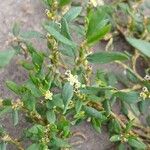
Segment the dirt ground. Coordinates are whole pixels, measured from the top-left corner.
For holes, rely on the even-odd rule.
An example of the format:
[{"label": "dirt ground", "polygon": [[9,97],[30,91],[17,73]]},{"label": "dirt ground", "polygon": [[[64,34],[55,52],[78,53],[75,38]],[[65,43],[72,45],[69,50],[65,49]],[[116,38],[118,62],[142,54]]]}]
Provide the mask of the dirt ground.
[{"label": "dirt ground", "polygon": [[[44,12],[44,8],[40,1],[41,0],[1,0],[0,3],[0,51],[6,49],[8,46],[8,42],[7,42],[10,36],[10,32],[13,24],[15,21],[19,21],[21,24],[23,29],[28,29],[41,30],[41,24]],[[82,132],[87,138],[88,139],[83,142],[84,143],[74,147],[75,150],[113,150],[112,145],[109,141],[109,136],[107,132],[107,129],[105,127],[101,134],[96,133],[88,123],[84,123],[76,127],[72,130]],[[5,81],[8,80],[12,80],[17,82],[20,83],[26,80],[27,76],[26,72],[22,69],[21,69],[17,63],[17,58],[15,58],[10,65],[6,68],[2,70],[0,70],[0,97],[10,97],[14,98],[14,94],[13,96],[6,88],[5,85]],[[23,116],[20,114],[20,120],[21,120],[18,126],[17,125],[17,129],[13,127],[13,125],[10,117],[7,116],[5,119],[0,119],[0,124],[4,124],[6,128],[13,136],[18,137],[23,132],[22,129],[28,127],[28,125],[25,120]],[[12,146],[8,146],[8,150],[16,150],[16,148]],[[118,49],[121,47],[124,48],[124,45],[119,45],[115,48]],[[117,66],[113,66],[115,71],[119,71]],[[113,68],[110,66],[106,65],[105,67],[109,69],[109,68]],[[78,139],[73,139],[73,141],[80,140]],[[102,48],[99,45],[98,46],[98,48]],[[26,142],[25,145],[29,145]],[[147,11],[146,9],[146,13],[147,15]]]}]

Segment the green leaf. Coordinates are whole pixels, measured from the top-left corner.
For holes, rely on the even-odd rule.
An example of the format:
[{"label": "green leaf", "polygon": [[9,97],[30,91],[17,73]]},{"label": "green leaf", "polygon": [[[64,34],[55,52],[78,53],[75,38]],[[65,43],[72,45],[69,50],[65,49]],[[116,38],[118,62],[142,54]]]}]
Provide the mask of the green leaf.
[{"label": "green leaf", "polygon": [[128,138],[128,141],[129,145],[135,148],[140,149],[144,149],[144,150],[148,147],[139,139],[132,138]]},{"label": "green leaf", "polygon": [[99,111],[94,108],[86,106],[83,106],[83,110],[85,111],[88,116],[96,118],[102,120],[102,121],[106,119],[104,115]]},{"label": "green leaf", "polygon": [[14,36],[18,36],[20,32],[20,24],[16,22],[15,22],[13,26],[13,27],[12,31]]},{"label": "green leaf", "polygon": [[10,60],[12,59],[15,54],[15,51],[13,50],[4,50],[6,51],[1,51],[0,54],[0,68],[5,67],[8,63],[9,65]]},{"label": "green leaf", "polygon": [[76,113],[79,113],[80,112],[83,105],[83,102],[81,100],[77,100],[76,105],[75,103],[75,107]]},{"label": "green leaf", "polygon": [[149,114],[146,118],[146,123],[147,121],[148,126],[150,126],[150,116]]},{"label": "green leaf", "polygon": [[56,30],[54,30],[56,29],[49,25],[44,25],[45,30],[46,30],[59,41],[67,45],[69,45],[73,47],[76,47],[76,44],[72,41],[68,39],[61,34]]},{"label": "green leaf", "polygon": [[127,122],[125,130],[126,134],[127,133],[131,130],[133,126],[134,120],[129,120],[131,121]]},{"label": "green leaf", "polygon": [[22,94],[22,87],[21,86],[16,84],[15,82],[11,81],[6,81],[6,83],[7,87],[15,93],[18,94]]},{"label": "green leaf", "polygon": [[63,17],[61,20],[61,26],[62,24],[61,30],[61,34],[67,38],[68,39],[72,41],[72,38],[70,33],[68,24],[66,19]]},{"label": "green leaf", "polygon": [[99,133],[101,133],[101,121],[98,119],[92,118],[92,125],[95,130]]},{"label": "green leaf", "polygon": [[36,97],[38,97],[42,96],[42,94],[39,89],[35,86],[31,80],[29,80],[25,83],[25,87],[29,90],[30,90],[32,94]]},{"label": "green leaf", "polygon": [[90,44],[94,43],[103,38],[106,33],[108,33],[110,30],[111,26],[108,24],[109,20],[108,21],[107,16],[105,10],[104,10],[100,8],[95,10],[93,9],[91,10],[88,16],[88,23],[89,21],[87,33],[86,35],[87,39],[87,43]]},{"label": "green leaf", "polygon": [[125,39],[130,43],[128,44],[130,44],[138,50],[143,54],[148,57],[150,57],[150,43],[143,40],[138,39],[129,37]]},{"label": "green leaf", "polygon": [[62,6],[66,5],[72,1],[70,0],[59,0],[59,5]]},{"label": "green leaf", "polygon": [[20,35],[21,38],[29,40],[33,38],[42,39],[40,38],[44,39],[44,35],[39,32],[35,31],[24,31],[26,32],[21,32]]},{"label": "green leaf", "polygon": [[87,56],[88,61],[92,63],[101,64],[109,63],[115,61],[123,61],[128,60],[128,56],[122,53],[118,52],[96,52],[98,53],[91,54]]},{"label": "green leaf", "polygon": [[118,150],[126,150],[125,145],[126,144],[120,143],[118,146]]},{"label": "green leaf", "polygon": [[0,150],[7,150],[7,143],[3,142],[1,142],[0,145]]},{"label": "green leaf", "polygon": [[73,58],[77,55],[77,51],[76,48],[73,48],[68,45],[62,44],[61,44],[59,48],[60,52],[64,55],[71,57],[73,57]]},{"label": "green leaf", "polygon": [[116,119],[112,119],[109,125],[109,129],[111,133],[119,134],[121,132],[121,128],[120,124]]},{"label": "green leaf", "polygon": [[120,135],[113,135],[110,139],[111,142],[114,142],[121,141],[121,139]]},{"label": "green leaf", "polygon": [[72,21],[81,13],[82,9],[82,7],[71,7],[71,8],[64,16],[64,18],[68,21],[66,22],[71,22]]},{"label": "green leaf", "polygon": [[62,96],[65,108],[64,113],[66,112],[68,105],[71,100],[73,96],[73,86],[69,84],[71,83],[68,82],[66,83],[65,84],[62,91]]},{"label": "green leaf", "polygon": [[40,145],[38,144],[34,144],[30,145],[27,149],[28,150],[40,150]]},{"label": "green leaf", "polygon": [[88,44],[92,44],[102,39],[111,29],[111,25],[107,25],[105,26],[100,28],[98,32],[95,31],[95,34],[90,36],[87,38],[87,42]]},{"label": "green leaf", "polygon": [[54,111],[52,110],[46,112],[47,119],[49,123],[54,124],[56,120],[56,116]]},{"label": "green leaf", "polygon": [[48,101],[46,105],[47,105],[47,108],[51,109],[55,106],[60,108],[63,109],[64,107],[63,99],[62,98],[61,94],[57,94],[53,96],[53,100],[52,101]]},{"label": "green leaf", "polygon": [[17,125],[19,121],[18,110],[12,110],[12,117],[14,126],[16,126]]},{"label": "green leaf", "polygon": [[11,111],[11,107],[5,107],[4,109],[0,110],[0,117],[6,113],[10,112]]},{"label": "green leaf", "polygon": [[52,142],[52,145],[56,147],[63,148],[70,147],[70,145],[64,140],[57,137],[54,137],[51,142]]},{"label": "green leaf", "polygon": [[126,102],[130,104],[135,103],[137,103],[139,100],[139,96],[138,92],[131,91],[125,92],[120,91],[116,93],[115,92],[115,96],[119,97],[119,99]]}]

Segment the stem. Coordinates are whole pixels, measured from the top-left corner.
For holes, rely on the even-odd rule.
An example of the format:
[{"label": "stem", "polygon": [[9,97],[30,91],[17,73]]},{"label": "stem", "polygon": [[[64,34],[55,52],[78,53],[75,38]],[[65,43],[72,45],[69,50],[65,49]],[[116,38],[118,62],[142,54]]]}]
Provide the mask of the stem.
[{"label": "stem", "polygon": [[128,70],[133,74],[141,81],[143,81],[143,79],[139,74],[135,72],[129,67],[125,64],[119,61],[115,61],[115,62],[123,67],[123,68]]}]

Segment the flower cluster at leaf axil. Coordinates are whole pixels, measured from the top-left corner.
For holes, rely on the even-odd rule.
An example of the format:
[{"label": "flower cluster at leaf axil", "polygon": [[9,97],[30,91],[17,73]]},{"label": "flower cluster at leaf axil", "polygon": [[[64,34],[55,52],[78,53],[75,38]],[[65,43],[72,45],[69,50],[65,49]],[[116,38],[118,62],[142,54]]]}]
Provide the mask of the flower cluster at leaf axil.
[{"label": "flower cluster at leaf axil", "polygon": [[[146,87],[143,87],[141,92],[140,95],[140,96],[143,100],[148,99],[150,98],[150,93],[149,89],[145,86]],[[148,75],[147,74],[144,78],[144,80],[149,82],[150,80],[150,76]]]},{"label": "flower cluster at leaf axil", "polygon": [[68,80],[71,86],[72,85],[74,88],[74,92],[79,92],[79,88],[81,87],[81,84],[78,79],[78,76],[76,75],[71,74],[71,71],[69,70],[68,69],[65,73],[66,77],[67,76],[66,80],[67,78],[67,82]]},{"label": "flower cluster at leaf axil", "polygon": [[52,100],[53,94],[51,91],[47,90],[45,93],[45,99],[48,100]]}]

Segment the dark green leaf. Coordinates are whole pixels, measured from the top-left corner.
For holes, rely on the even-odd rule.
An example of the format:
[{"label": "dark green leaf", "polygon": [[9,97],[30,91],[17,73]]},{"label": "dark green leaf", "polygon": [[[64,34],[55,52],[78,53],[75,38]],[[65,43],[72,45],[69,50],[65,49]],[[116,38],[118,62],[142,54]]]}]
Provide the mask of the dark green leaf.
[{"label": "dark green leaf", "polygon": [[129,37],[125,39],[131,44],[131,45],[137,49],[143,54],[148,57],[150,57],[150,43],[143,40],[132,38]]},{"label": "dark green leaf", "polygon": [[102,121],[106,119],[104,115],[99,111],[94,108],[86,106],[83,106],[83,110],[85,111],[88,116],[96,118],[101,120]]},{"label": "dark green leaf", "polygon": [[148,126],[150,126],[150,116],[149,114],[146,118],[146,123],[147,121]]},{"label": "dark green leaf", "polygon": [[125,92],[120,91],[116,93],[115,96],[119,97],[119,99],[126,102],[130,104],[133,103],[137,103],[139,100],[139,96],[138,92],[131,91]]},{"label": "dark green leaf", "polygon": [[123,61],[128,60],[128,56],[122,53],[118,52],[99,52],[95,53],[90,55],[89,54],[87,58],[89,62],[93,63],[102,64],[109,63],[115,61]]},{"label": "dark green leaf", "polygon": [[8,64],[15,54],[15,51],[13,50],[4,50],[6,51],[1,51],[0,54],[0,68],[4,67]]}]

